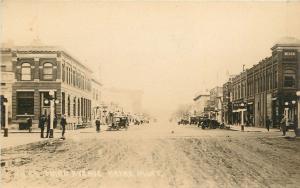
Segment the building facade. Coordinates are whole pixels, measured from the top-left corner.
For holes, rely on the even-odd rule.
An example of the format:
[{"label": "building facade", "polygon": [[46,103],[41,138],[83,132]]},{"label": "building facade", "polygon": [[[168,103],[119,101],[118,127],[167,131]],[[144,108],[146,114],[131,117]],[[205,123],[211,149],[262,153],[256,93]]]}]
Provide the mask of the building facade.
[{"label": "building facade", "polygon": [[14,75],[12,63],[12,56],[11,49],[9,48],[2,48],[1,51],[1,101],[1,127],[2,129],[5,125],[5,118],[8,118],[8,122],[6,123],[10,124],[12,120],[12,86],[14,82]]},{"label": "building facade", "polygon": [[229,124],[233,124],[233,112],[232,95],[233,97],[232,88],[232,80],[233,76],[229,78],[228,82],[227,82],[223,84],[223,98],[222,109],[223,119],[224,123]]},{"label": "building facade", "polygon": [[219,86],[212,88],[210,91],[210,101],[209,103],[210,109],[214,109],[215,110],[210,112],[210,117],[220,122],[223,122],[222,115],[222,110],[223,92],[223,87],[220,87]]},{"label": "building facade", "polygon": [[203,94],[199,94],[193,99],[194,103],[192,109],[192,114],[196,116],[200,116],[203,115],[204,111],[204,109],[208,104],[210,97],[210,95],[205,93],[201,93]]},{"label": "building facade", "polygon": [[95,122],[95,119],[104,117],[103,116],[103,104],[101,100],[101,94],[102,88],[101,90],[102,84],[94,78],[93,77],[91,81],[92,87],[92,98],[91,105],[92,103],[91,109],[92,107],[92,121]]},{"label": "building facade", "polygon": [[293,122],[297,119],[297,99],[296,92],[300,90],[300,84],[299,80],[300,76],[300,41],[293,38],[284,38],[276,43],[271,49],[272,51],[272,55],[264,59],[257,64],[233,78],[232,83],[232,92],[233,96],[232,100],[233,106],[233,117],[234,123],[240,123],[240,119],[241,115],[239,109],[241,109],[241,104],[247,110],[244,114],[244,118],[249,125],[264,127],[265,126],[266,118],[268,117],[273,120],[273,125],[278,125],[282,118],[286,113],[289,120]]},{"label": "building facade", "polygon": [[18,47],[10,49],[12,69],[14,79],[11,92],[12,114],[12,123],[18,123],[24,121],[24,118],[31,116],[35,124],[41,114],[49,115],[50,111],[50,104],[45,101],[52,99],[48,92],[54,91],[54,98],[56,99],[55,108],[55,113],[58,117],[65,113],[69,123],[76,123],[87,122],[91,120],[91,101],[92,97],[91,86],[91,77],[92,71],[66,52],[65,50],[55,47]]}]

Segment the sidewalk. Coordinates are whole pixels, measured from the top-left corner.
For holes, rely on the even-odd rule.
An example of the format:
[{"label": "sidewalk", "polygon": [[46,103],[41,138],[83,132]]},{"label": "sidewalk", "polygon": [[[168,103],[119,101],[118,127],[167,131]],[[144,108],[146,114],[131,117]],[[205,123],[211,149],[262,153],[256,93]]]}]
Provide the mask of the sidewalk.
[{"label": "sidewalk", "polygon": [[[37,130],[33,130],[30,134],[28,131],[18,130],[13,130],[11,133],[9,130],[8,137],[4,137],[3,135],[3,131],[1,131],[1,141],[0,146],[1,144],[1,149],[5,148],[14,147],[18,146],[32,143],[37,142],[43,142],[49,140],[57,139],[61,137],[61,130],[54,130],[54,138],[40,138],[40,132]],[[79,132],[78,130],[73,131],[69,129],[67,133],[66,131],[66,135],[69,135],[76,131],[76,132],[80,133]],[[46,133],[44,133],[44,136],[46,136]]]},{"label": "sidewalk", "polygon": [[[38,129],[34,129],[30,134],[27,130],[9,130],[8,135],[8,137],[4,137],[4,132],[5,131],[1,130],[0,143],[1,149],[23,145],[32,143],[37,142],[46,142],[47,140],[58,139],[62,136],[61,135],[62,130],[59,130],[55,129],[54,132],[54,138],[40,138],[40,130]],[[77,135],[81,133],[94,133],[96,132],[95,127],[91,127],[89,128],[85,128],[73,130],[66,130],[65,136],[68,137],[72,137]],[[107,129],[107,125],[102,125],[100,130],[105,130]],[[46,134],[46,132],[44,132],[44,137]]]},{"label": "sidewalk", "polygon": [[[262,127],[250,127],[244,126],[244,132],[268,132],[268,130],[266,128]],[[228,125],[226,126],[230,126],[230,129],[236,131],[241,131],[241,126],[239,125]],[[270,127],[269,132],[280,132],[278,128],[271,128]]]}]

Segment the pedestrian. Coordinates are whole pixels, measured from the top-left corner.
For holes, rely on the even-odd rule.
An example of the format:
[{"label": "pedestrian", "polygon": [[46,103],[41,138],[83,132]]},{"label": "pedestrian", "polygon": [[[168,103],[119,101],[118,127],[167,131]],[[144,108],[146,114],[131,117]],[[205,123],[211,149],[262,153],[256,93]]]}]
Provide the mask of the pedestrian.
[{"label": "pedestrian", "polygon": [[41,138],[44,138],[44,128],[46,120],[46,118],[44,114],[39,118],[39,127],[41,130]]},{"label": "pedestrian", "polygon": [[61,123],[62,131],[62,139],[66,138],[64,137],[65,131],[65,127],[67,123],[65,116],[66,115],[62,115],[60,125]]},{"label": "pedestrian", "polygon": [[267,116],[266,121],[266,127],[269,133],[269,131],[271,123],[271,121],[269,117],[270,116]]},{"label": "pedestrian", "polygon": [[46,133],[46,137],[47,139],[50,135],[50,115],[48,115],[46,119],[47,128]]},{"label": "pedestrian", "polygon": [[29,116],[27,120],[28,130],[29,128],[29,133],[31,133],[32,129],[32,118]]},{"label": "pedestrian", "polygon": [[98,117],[95,122],[96,126],[96,131],[99,132],[100,132],[100,121],[99,117]]},{"label": "pedestrian", "polygon": [[56,129],[57,127],[57,115],[55,114],[53,121],[53,129]]},{"label": "pedestrian", "polygon": [[286,117],[283,117],[280,123],[282,132],[283,132],[283,136],[287,135],[286,134],[286,125],[287,127],[286,122]]}]

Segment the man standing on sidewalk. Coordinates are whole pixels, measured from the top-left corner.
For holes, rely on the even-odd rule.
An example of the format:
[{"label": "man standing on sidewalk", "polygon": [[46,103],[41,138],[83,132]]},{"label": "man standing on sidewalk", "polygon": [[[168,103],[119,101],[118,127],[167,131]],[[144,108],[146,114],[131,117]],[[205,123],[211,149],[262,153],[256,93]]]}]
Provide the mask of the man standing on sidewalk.
[{"label": "man standing on sidewalk", "polygon": [[48,115],[46,119],[47,128],[47,132],[46,137],[47,139],[50,135],[50,115]]},{"label": "man standing on sidewalk", "polygon": [[41,138],[44,138],[44,128],[46,120],[46,118],[44,114],[40,117],[39,122],[39,127],[41,130]]},{"label": "man standing on sidewalk", "polygon": [[28,117],[27,122],[28,127],[29,131],[30,134],[32,130],[32,118],[30,117]]},{"label": "man standing on sidewalk", "polygon": [[100,132],[100,121],[99,117],[98,117],[95,122],[96,126],[96,131],[99,132]]},{"label": "man standing on sidewalk", "polygon": [[67,123],[65,116],[66,115],[62,115],[61,120],[62,134],[62,139],[66,138],[64,137],[65,131],[65,126]]},{"label": "man standing on sidewalk", "polygon": [[269,133],[270,124],[271,126],[271,121],[269,117],[270,116],[267,116],[266,121],[266,127]]},{"label": "man standing on sidewalk", "polygon": [[283,136],[287,135],[286,134],[286,125],[287,127],[286,122],[286,117],[283,117],[280,123],[281,129],[282,133],[283,131]]}]

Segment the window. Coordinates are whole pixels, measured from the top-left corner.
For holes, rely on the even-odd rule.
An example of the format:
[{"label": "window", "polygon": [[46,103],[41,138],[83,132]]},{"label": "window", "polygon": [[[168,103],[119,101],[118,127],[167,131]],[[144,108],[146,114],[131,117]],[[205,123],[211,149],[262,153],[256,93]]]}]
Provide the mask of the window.
[{"label": "window", "polygon": [[63,63],[62,68],[62,81],[65,82],[65,65]]},{"label": "window", "polygon": [[67,113],[69,117],[70,115],[70,96],[68,96],[67,107]]},{"label": "window", "polygon": [[76,77],[76,73],[77,72],[73,71],[73,83],[72,83],[74,87],[75,85],[76,79],[75,75]]},{"label": "window", "polygon": [[17,92],[17,114],[19,114],[19,115],[27,113],[28,114],[34,114],[34,92]]},{"label": "window", "polygon": [[296,78],[296,74],[294,70],[285,70],[284,73],[284,87],[295,87],[296,85],[296,81],[295,83]]},{"label": "window", "polygon": [[[3,65],[3,64],[1,65],[1,71],[4,72],[6,71],[6,65]],[[2,62],[3,63],[3,62]]]},{"label": "window", "polygon": [[22,63],[21,68],[21,80],[28,81],[26,80],[31,80],[31,65],[28,63]]},{"label": "window", "polygon": [[278,77],[277,70],[275,70],[273,75],[274,77],[274,88],[277,88],[278,81]]},{"label": "window", "polygon": [[65,94],[66,93],[62,92],[62,114],[65,114]]},{"label": "window", "polygon": [[52,63],[45,63],[43,66],[43,79],[46,80],[52,80],[53,78],[53,67]]},{"label": "window", "polygon": [[76,97],[74,97],[73,102],[73,116],[76,116]]},{"label": "window", "polygon": [[78,101],[77,105],[78,103],[78,108],[77,112],[78,114],[76,115],[80,116],[80,99],[78,97]]}]

